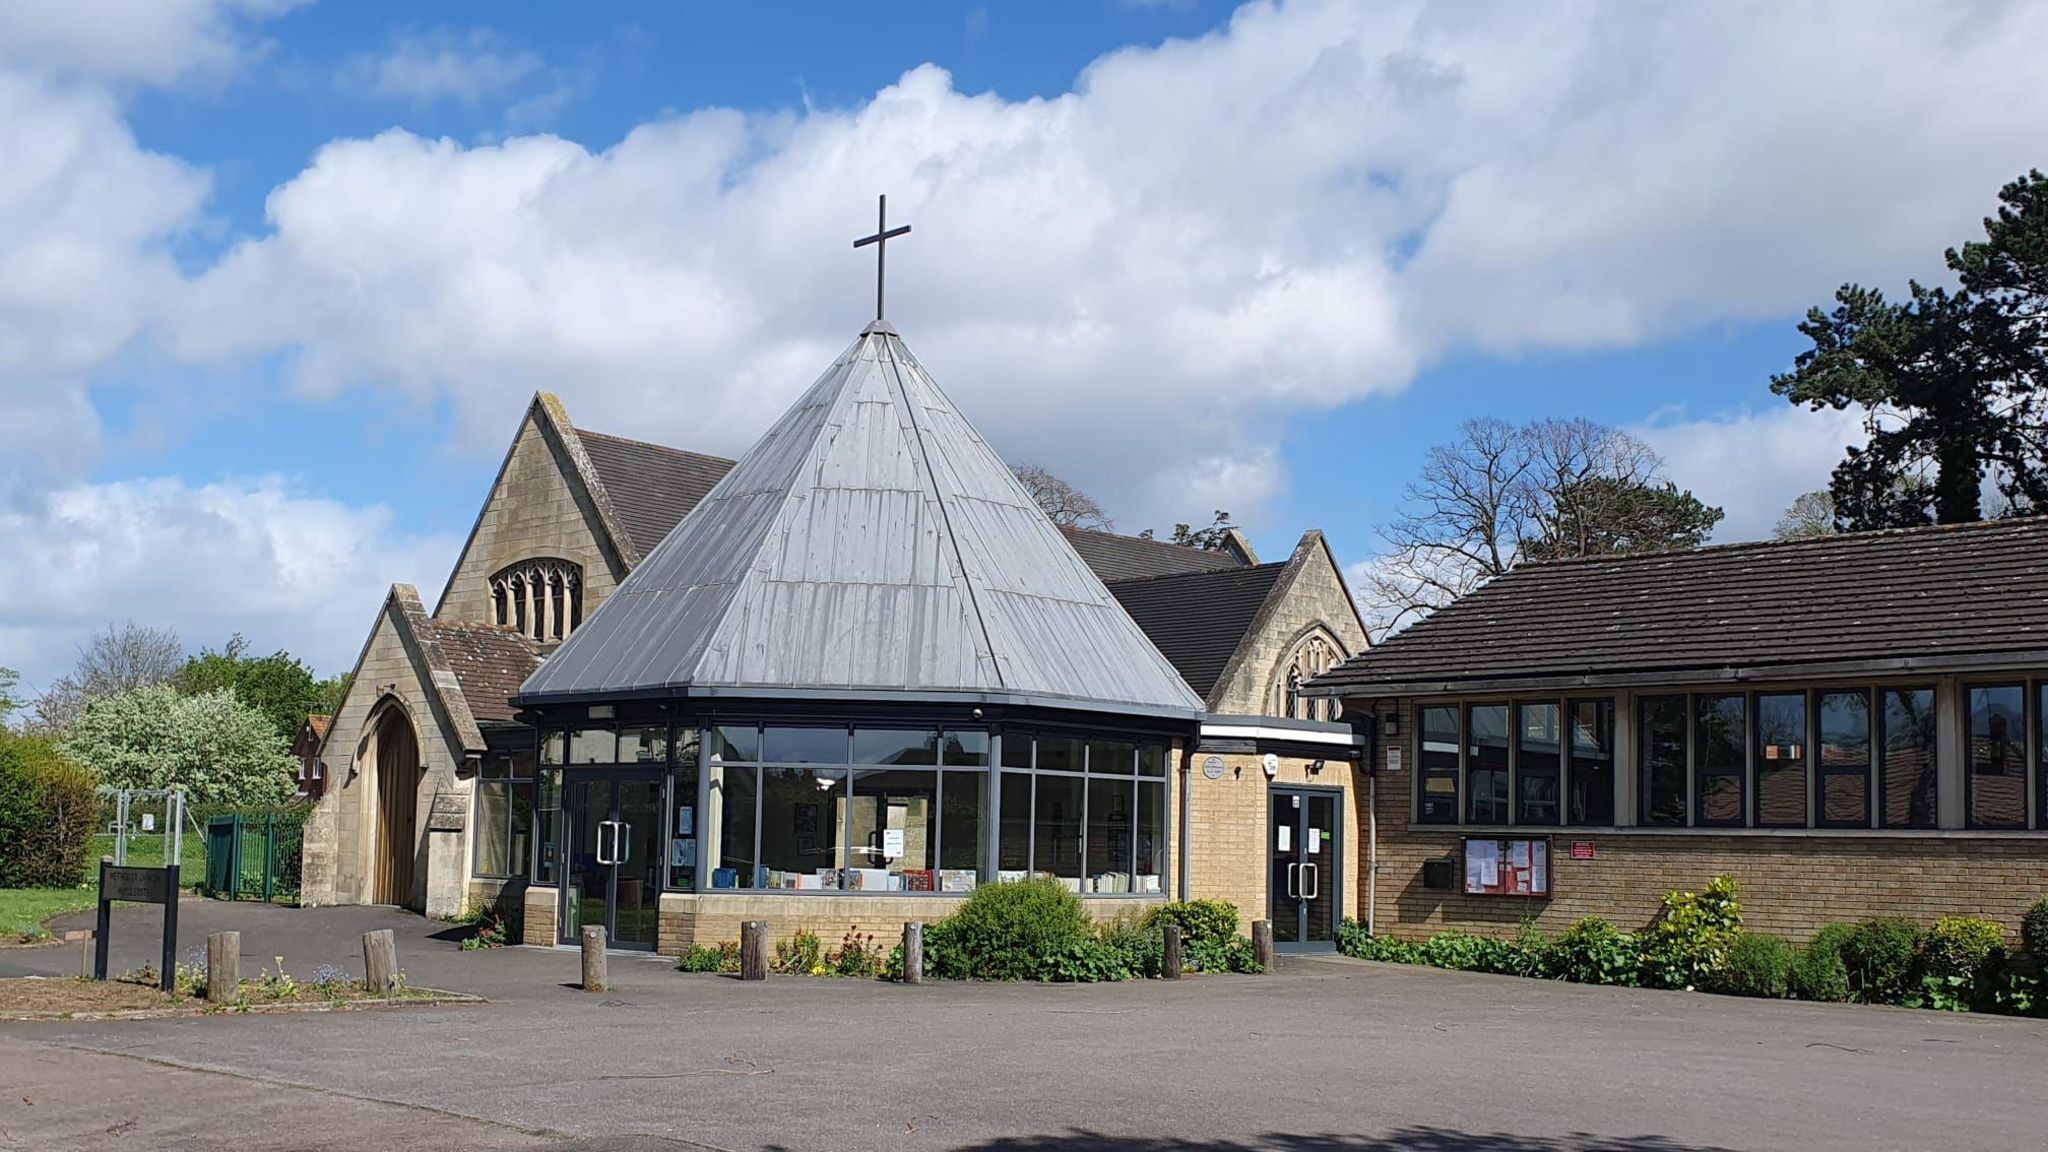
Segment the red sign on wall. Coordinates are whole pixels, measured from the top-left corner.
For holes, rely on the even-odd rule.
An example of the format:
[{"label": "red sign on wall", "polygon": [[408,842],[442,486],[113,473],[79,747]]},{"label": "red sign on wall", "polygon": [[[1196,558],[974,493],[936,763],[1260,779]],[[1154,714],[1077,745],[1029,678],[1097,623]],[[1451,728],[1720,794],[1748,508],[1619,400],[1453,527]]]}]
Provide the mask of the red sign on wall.
[{"label": "red sign on wall", "polygon": [[1570,858],[1576,860],[1589,860],[1595,858],[1595,846],[1593,841],[1573,841],[1570,845]]}]

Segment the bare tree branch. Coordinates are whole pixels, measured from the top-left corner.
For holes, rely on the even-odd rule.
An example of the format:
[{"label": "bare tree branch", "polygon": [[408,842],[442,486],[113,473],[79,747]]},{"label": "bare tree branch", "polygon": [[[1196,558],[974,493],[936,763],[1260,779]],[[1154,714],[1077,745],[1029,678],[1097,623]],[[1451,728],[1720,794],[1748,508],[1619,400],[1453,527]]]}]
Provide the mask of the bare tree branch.
[{"label": "bare tree branch", "polygon": [[121,626],[109,625],[104,633],[95,634],[88,644],[81,646],[74,670],[51,685],[36,702],[37,727],[53,731],[66,729],[90,701],[168,682],[182,669],[187,658],[178,636],[172,630],[147,627],[131,621]]},{"label": "bare tree branch", "polygon": [[1013,466],[1013,472],[1037,504],[1056,526],[1105,531],[1113,530],[1114,523],[1096,501],[1041,466],[1031,462],[1021,462]]}]

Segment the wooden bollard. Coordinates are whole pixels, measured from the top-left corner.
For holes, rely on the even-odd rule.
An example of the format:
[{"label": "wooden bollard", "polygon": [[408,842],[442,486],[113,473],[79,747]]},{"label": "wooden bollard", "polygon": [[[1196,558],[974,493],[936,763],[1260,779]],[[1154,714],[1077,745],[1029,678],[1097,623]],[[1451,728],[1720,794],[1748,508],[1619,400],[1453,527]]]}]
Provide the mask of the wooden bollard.
[{"label": "wooden bollard", "polygon": [[913,921],[905,923],[903,941],[903,983],[910,985],[920,985],[923,981],[923,922]]},{"label": "wooden bollard", "polygon": [[210,934],[207,940],[207,975],[206,998],[213,1003],[222,1004],[232,1003],[239,999],[239,963],[240,945],[239,932],[230,930]]},{"label": "wooden bollard", "polygon": [[1270,972],[1274,965],[1274,943],[1272,921],[1263,919],[1254,921],[1252,935],[1255,957],[1262,969]]},{"label": "wooden bollard", "polygon": [[581,954],[581,988],[587,992],[605,992],[608,987],[606,944],[606,929],[601,925],[584,925],[580,932]]},{"label": "wooden bollard", "polygon": [[1183,974],[1183,964],[1181,928],[1177,923],[1168,922],[1163,927],[1164,934],[1163,947],[1162,976],[1166,979],[1180,979]]},{"label": "wooden bollard", "polygon": [[389,996],[397,991],[399,980],[394,934],[390,929],[365,932],[362,938],[365,969],[365,986],[372,994]]},{"label": "wooden bollard", "polygon": [[768,925],[763,921],[747,921],[742,923],[741,940],[741,979],[746,981],[765,980],[769,968]]},{"label": "wooden bollard", "polygon": [[82,936],[82,949],[80,978],[89,980],[94,978],[95,970],[95,935],[91,932],[85,932]]}]

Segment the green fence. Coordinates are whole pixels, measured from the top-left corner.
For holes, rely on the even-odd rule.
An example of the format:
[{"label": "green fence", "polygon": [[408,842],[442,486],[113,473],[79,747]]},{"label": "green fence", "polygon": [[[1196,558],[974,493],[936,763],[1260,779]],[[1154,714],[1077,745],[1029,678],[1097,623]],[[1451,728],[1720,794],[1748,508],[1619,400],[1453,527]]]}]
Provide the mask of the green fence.
[{"label": "green fence", "polygon": [[268,813],[254,814],[230,813],[208,817],[205,827],[205,893],[230,900],[243,899],[296,903],[299,897],[302,873],[303,815]]}]

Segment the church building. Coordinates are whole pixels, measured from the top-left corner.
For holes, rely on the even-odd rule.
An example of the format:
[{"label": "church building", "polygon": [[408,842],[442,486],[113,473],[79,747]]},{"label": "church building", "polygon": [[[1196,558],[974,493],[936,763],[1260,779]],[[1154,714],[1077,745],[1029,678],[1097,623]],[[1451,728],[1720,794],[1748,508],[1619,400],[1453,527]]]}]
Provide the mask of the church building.
[{"label": "church building", "polygon": [[447,918],[481,902],[521,911],[528,944],[570,943],[584,924],[604,924],[614,946],[671,952],[735,937],[742,919],[831,933],[940,918],[979,884],[1035,874],[1056,877],[1102,915],[1180,896],[1232,899],[1245,919],[1272,918],[1282,946],[1330,947],[1340,918],[1359,915],[1363,803],[1353,779],[1365,743],[1336,701],[1305,695],[1302,684],[1366,649],[1366,632],[1322,533],[1309,531],[1286,559],[1263,563],[1236,532],[1216,550],[1054,526],[887,323],[875,322],[738,462],[578,429],[558,399],[542,393],[528,407],[454,570],[431,611],[411,585],[391,588],[317,756],[324,787],[306,831],[304,898],[309,903],[384,903]]}]

